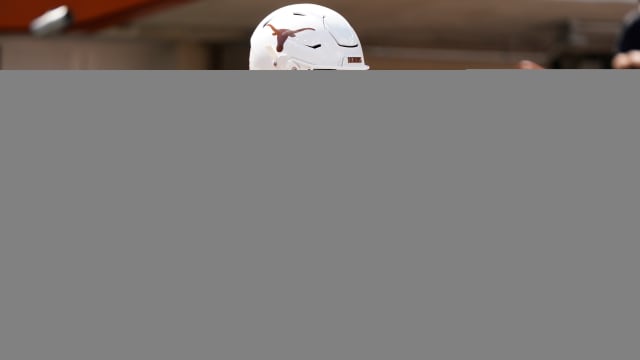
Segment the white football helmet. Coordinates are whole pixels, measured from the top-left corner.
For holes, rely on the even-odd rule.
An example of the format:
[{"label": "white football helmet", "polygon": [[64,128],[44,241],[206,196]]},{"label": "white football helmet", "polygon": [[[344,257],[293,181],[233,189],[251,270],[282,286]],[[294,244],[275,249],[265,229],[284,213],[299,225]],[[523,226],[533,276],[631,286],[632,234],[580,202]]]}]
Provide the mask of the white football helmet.
[{"label": "white football helmet", "polygon": [[294,4],[277,9],[263,19],[252,34],[250,42],[249,70],[366,70],[370,68],[365,63],[361,43],[355,31],[345,18],[334,10],[316,4]]}]

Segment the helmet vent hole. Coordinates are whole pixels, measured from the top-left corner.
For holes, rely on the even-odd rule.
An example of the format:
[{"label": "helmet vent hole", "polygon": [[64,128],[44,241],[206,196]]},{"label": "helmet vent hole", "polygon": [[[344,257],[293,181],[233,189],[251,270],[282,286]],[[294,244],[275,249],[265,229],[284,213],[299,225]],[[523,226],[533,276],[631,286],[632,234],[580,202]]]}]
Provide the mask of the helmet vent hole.
[{"label": "helmet vent hole", "polygon": [[323,45],[319,44],[315,44],[317,45],[306,45],[309,47],[313,49],[317,49],[321,47]]},{"label": "helmet vent hole", "polygon": [[293,13],[293,15],[298,16],[307,16],[305,14],[299,13]]}]

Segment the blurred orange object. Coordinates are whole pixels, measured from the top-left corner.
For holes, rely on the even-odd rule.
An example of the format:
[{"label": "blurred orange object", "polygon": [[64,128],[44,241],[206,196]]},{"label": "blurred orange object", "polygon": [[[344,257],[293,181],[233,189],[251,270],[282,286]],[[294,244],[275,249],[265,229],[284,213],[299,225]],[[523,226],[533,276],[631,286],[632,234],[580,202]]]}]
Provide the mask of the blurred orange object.
[{"label": "blurred orange object", "polygon": [[111,0],[107,1],[89,0],[1,0],[0,5],[0,32],[28,32],[31,21],[48,11],[62,5],[66,5],[72,11],[74,18],[74,24],[72,29],[92,31],[127,21],[140,16],[172,6],[193,1],[194,0]]}]

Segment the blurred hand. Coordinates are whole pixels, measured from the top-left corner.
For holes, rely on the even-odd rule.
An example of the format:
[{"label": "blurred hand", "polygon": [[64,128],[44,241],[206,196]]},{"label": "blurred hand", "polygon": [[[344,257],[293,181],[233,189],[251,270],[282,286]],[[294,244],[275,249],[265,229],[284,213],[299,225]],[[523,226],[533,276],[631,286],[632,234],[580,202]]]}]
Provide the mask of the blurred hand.
[{"label": "blurred hand", "polygon": [[519,69],[526,70],[541,70],[545,68],[534,62],[527,60],[522,60],[517,64],[517,68]]},{"label": "blurred hand", "polygon": [[634,50],[624,53],[620,53],[616,54],[612,61],[612,68],[617,69],[640,69],[640,51],[636,50]]}]

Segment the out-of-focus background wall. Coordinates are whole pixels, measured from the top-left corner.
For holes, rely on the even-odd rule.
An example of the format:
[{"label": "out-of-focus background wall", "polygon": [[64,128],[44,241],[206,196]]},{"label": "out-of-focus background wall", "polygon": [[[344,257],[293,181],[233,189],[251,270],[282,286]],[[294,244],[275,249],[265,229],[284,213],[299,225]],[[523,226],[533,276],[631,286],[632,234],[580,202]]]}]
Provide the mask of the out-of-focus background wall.
[{"label": "out-of-focus background wall", "polygon": [[[410,0],[379,1],[375,0],[312,1],[331,8],[346,17],[356,30],[362,42],[366,61],[374,69],[476,69],[513,68],[520,59],[529,59],[551,68],[609,68],[624,15],[639,5],[637,0]],[[297,1],[255,0],[1,0],[0,5],[0,69],[248,69],[249,38],[256,25],[271,11]],[[31,21],[49,10],[65,4],[73,14],[73,24],[63,33],[51,36],[35,36],[29,29]]]}]

